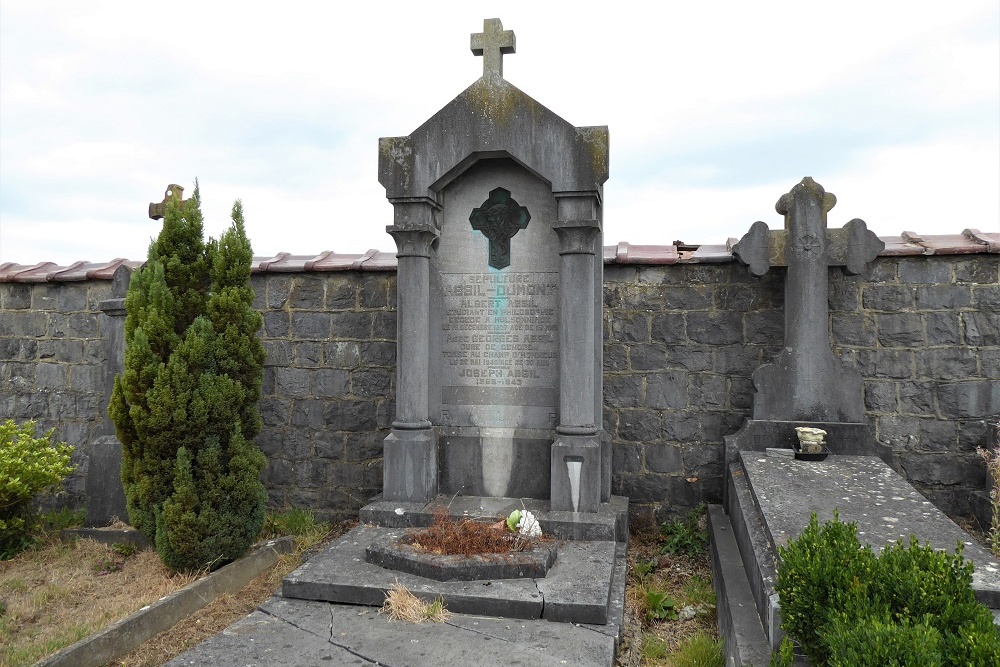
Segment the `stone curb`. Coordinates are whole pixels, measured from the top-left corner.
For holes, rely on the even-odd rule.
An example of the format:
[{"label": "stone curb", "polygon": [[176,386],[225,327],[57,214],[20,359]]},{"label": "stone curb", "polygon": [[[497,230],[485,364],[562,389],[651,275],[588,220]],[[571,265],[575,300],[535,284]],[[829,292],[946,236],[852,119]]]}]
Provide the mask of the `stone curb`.
[{"label": "stone curb", "polygon": [[294,540],[290,536],[266,542],[243,558],[225,566],[117,622],[112,626],[78,642],[37,663],[34,667],[100,667],[134,650],[144,642],[206,606],[220,595],[237,591],[277,561],[279,556],[294,551]]}]

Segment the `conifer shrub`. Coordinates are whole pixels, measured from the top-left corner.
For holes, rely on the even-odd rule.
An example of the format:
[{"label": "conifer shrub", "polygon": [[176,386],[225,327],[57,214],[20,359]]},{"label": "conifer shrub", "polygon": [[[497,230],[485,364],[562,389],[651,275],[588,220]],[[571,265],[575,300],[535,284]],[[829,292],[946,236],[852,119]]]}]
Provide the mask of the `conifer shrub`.
[{"label": "conifer shrub", "polygon": [[37,495],[59,485],[73,470],[70,459],[73,448],[65,443],[54,444],[52,430],[36,438],[36,424],[32,420],[19,425],[14,420],[8,419],[0,423],[0,560],[10,558],[31,545],[37,517],[32,503]]},{"label": "conifer shrub", "polygon": [[244,554],[262,528],[267,496],[258,476],[267,462],[253,441],[261,427],[259,408],[265,352],[257,336],[263,317],[252,308],[253,292],[249,284],[252,250],[245,232],[241,203],[237,200],[232,209],[232,226],[217,240],[204,241],[199,187],[186,202],[168,201],[160,234],[151,244],[147,263],[133,274],[126,297],[125,372],[116,378],[109,411],[123,448],[122,477],[131,524],[154,541],[163,563],[180,572],[217,567]]},{"label": "conifer shrub", "polygon": [[877,558],[870,546],[859,543],[856,524],[841,522],[835,512],[834,519],[820,527],[815,513],[801,536],[778,549],[780,559],[776,587],[780,598],[783,629],[796,640],[813,664],[836,666],[894,665],[991,666],[1000,664],[1000,633],[994,625],[991,611],[975,599],[972,584],[973,563],[963,559],[961,542],[954,554],[938,551],[911,538],[908,544],[896,543],[886,546]]}]

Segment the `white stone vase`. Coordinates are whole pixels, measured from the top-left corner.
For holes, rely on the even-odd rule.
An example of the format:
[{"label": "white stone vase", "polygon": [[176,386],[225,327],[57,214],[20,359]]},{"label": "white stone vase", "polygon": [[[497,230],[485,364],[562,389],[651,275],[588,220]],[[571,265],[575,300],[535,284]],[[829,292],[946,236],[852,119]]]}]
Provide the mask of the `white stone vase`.
[{"label": "white stone vase", "polygon": [[795,427],[797,434],[801,451],[805,453],[821,453],[825,448],[824,438],[827,432],[822,429],[811,427]]}]

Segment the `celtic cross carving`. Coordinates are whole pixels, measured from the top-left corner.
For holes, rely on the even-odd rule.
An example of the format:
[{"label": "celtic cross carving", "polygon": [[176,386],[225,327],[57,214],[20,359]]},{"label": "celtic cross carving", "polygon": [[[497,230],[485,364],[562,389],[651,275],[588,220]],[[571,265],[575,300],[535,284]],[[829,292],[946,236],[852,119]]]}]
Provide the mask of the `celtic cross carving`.
[{"label": "celtic cross carving", "polygon": [[488,198],[480,207],[473,210],[470,216],[470,222],[473,229],[481,232],[489,241],[489,266],[499,270],[510,266],[510,240],[519,231],[526,228],[531,217],[526,207],[520,205],[511,196],[508,190],[500,187],[491,191]]}]

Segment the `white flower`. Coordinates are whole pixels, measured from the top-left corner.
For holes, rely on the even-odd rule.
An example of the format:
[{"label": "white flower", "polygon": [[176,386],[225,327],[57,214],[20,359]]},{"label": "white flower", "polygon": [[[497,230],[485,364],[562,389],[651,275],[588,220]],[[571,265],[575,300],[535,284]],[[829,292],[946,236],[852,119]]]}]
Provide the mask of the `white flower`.
[{"label": "white flower", "polygon": [[523,510],[516,526],[517,531],[520,536],[528,538],[539,537],[542,535],[542,531],[537,520],[530,511]]}]

